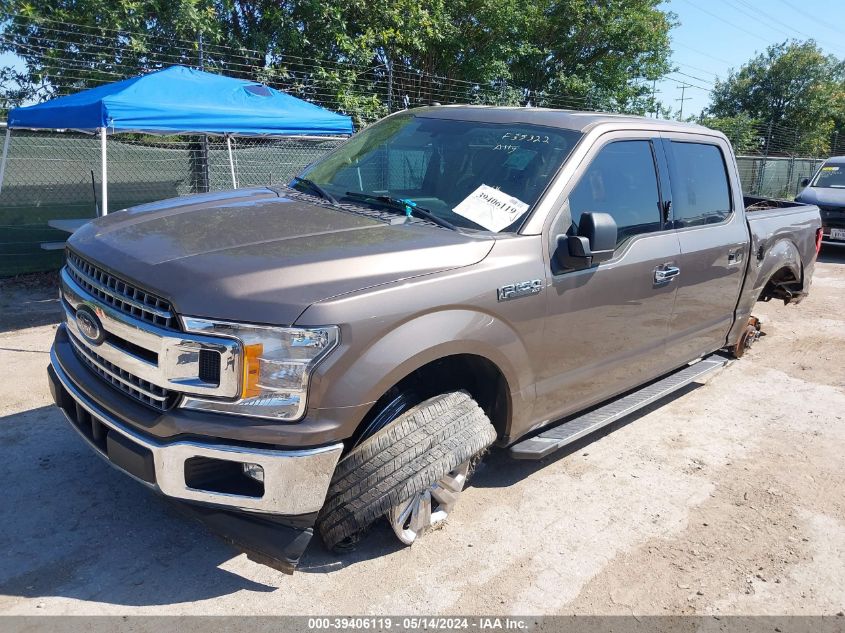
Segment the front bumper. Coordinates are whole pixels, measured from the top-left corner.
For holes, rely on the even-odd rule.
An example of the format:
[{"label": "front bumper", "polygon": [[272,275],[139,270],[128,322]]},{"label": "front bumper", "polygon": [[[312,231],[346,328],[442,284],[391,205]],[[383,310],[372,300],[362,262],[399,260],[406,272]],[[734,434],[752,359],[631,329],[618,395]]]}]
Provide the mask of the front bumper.
[{"label": "front bumper", "polygon": [[[146,485],[171,498],[229,510],[292,517],[316,514],[322,505],[335,467],[342,451],[342,444],[307,449],[289,450],[241,446],[188,439],[163,442],[144,435],[134,430],[87,395],[63,368],[54,346],[48,371],[53,398],[73,427],[97,453],[111,464]],[[263,468],[263,484],[242,474],[244,463]]]},{"label": "front bumper", "polygon": [[823,237],[823,241],[838,244],[842,244],[844,240],[834,240],[831,236],[831,228],[836,229],[845,230],[845,207],[836,207],[820,206],[820,211],[822,223]]}]

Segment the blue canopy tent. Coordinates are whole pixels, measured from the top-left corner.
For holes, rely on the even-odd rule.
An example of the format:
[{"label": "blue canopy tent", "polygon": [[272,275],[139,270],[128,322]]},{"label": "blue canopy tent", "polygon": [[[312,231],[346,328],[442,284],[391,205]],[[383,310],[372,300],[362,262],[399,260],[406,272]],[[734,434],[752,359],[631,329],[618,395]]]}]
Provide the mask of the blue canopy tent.
[{"label": "blue canopy tent", "polygon": [[154,134],[218,134],[226,136],[233,186],[237,186],[229,136],[332,136],[353,134],[352,119],[258,83],[209,73],[181,66],[175,66],[141,76],[98,87],[28,107],[16,108],[9,113],[6,135],[0,167],[0,189],[3,181],[11,129],[62,129],[99,134],[101,139],[101,165],[102,213],[108,212],[106,139],[108,134],[131,132]]}]

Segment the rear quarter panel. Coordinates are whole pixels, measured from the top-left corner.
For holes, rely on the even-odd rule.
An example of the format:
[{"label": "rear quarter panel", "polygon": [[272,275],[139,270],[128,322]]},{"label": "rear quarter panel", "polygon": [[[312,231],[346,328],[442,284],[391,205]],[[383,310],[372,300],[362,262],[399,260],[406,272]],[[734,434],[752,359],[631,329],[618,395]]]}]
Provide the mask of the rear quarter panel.
[{"label": "rear quarter panel", "polygon": [[816,258],[815,238],[817,230],[821,225],[818,207],[811,205],[797,205],[790,207],[746,212],[751,238],[751,251],[745,284],[739,302],[737,312],[739,317],[735,329],[743,327],[762,291],[773,275],[783,268],[789,269],[797,279],[801,280],[803,293],[809,291]]}]

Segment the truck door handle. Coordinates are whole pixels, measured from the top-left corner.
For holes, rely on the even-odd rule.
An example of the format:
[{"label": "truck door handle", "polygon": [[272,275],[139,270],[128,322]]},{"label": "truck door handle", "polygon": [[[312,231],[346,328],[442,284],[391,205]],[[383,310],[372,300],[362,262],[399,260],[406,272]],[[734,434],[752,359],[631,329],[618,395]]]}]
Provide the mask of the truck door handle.
[{"label": "truck door handle", "polygon": [[673,266],[663,266],[655,269],[654,272],[654,281],[659,284],[662,283],[670,282],[681,273],[680,268]]}]

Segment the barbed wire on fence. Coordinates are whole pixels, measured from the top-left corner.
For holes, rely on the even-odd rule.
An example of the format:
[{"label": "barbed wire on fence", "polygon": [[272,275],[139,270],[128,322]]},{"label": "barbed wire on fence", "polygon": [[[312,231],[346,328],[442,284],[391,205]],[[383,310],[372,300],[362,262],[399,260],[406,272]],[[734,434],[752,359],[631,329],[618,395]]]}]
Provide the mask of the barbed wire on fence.
[{"label": "barbed wire on fence", "polygon": [[[344,110],[356,117],[359,124],[366,124],[396,109],[433,103],[531,104],[578,109],[596,109],[595,95],[531,92],[504,79],[470,81],[421,71],[398,63],[367,64],[300,57],[276,50],[260,51],[212,43],[203,44],[202,69],[254,79],[337,110]],[[12,16],[12,24],[37,25],[37,30],[28,28],[25,36],[0,34],[0,48],[25,53],[37,62],[42,71],[60,84],[58,88],[52,83],[42,89],[42,96],[59,96],[75,90],[136,75],[143,71],[174,64],[200,65],[198,41],[163,38],[155,34],[132,34],[131,39],[120,31],[47,19]],[[371,101],[370,108],[363,108],[360,103]]]},{"label": "barbed wire on fence", "polygon": [[[362,64],[350,61],[322,60],[283,53],[274,49],[262,51],[241,47],[236,48],[213,42],[204,42],[201,63],[205,70],[230,74],[259,81],[332,109],[351,114],[360,127],[394,110],[433,103],[466,103],[546,106],[558,108],[615,110],[614,105],[598,101],[591,96],[531,92],[503,79],[472,81],[423,72],[398,63]],[[175,64],[199,65],[199,41],[166,37],[153,33],[128,35],[119,30],[72,23],[56,19],[10,16],[10,24],[28,27],[25,36],[0,33],[0,48],[26,52],[41,68],[43,76],[57,78],[58,88],[48,81],[42,87],[42,97],[57,96],[80,89],[137,75],[141,72]],[[810,139],[800,130],[758,121],[753,129],[724,130],[741,153],[778,156],[822,156],[819,147],[829,145],[833,154],[845,152],[845,138]],[[676,69],[666,78],[688,87],[710,90],[689,80],[698,78]],[[643,78],[631,78],[632,86]]]}]

